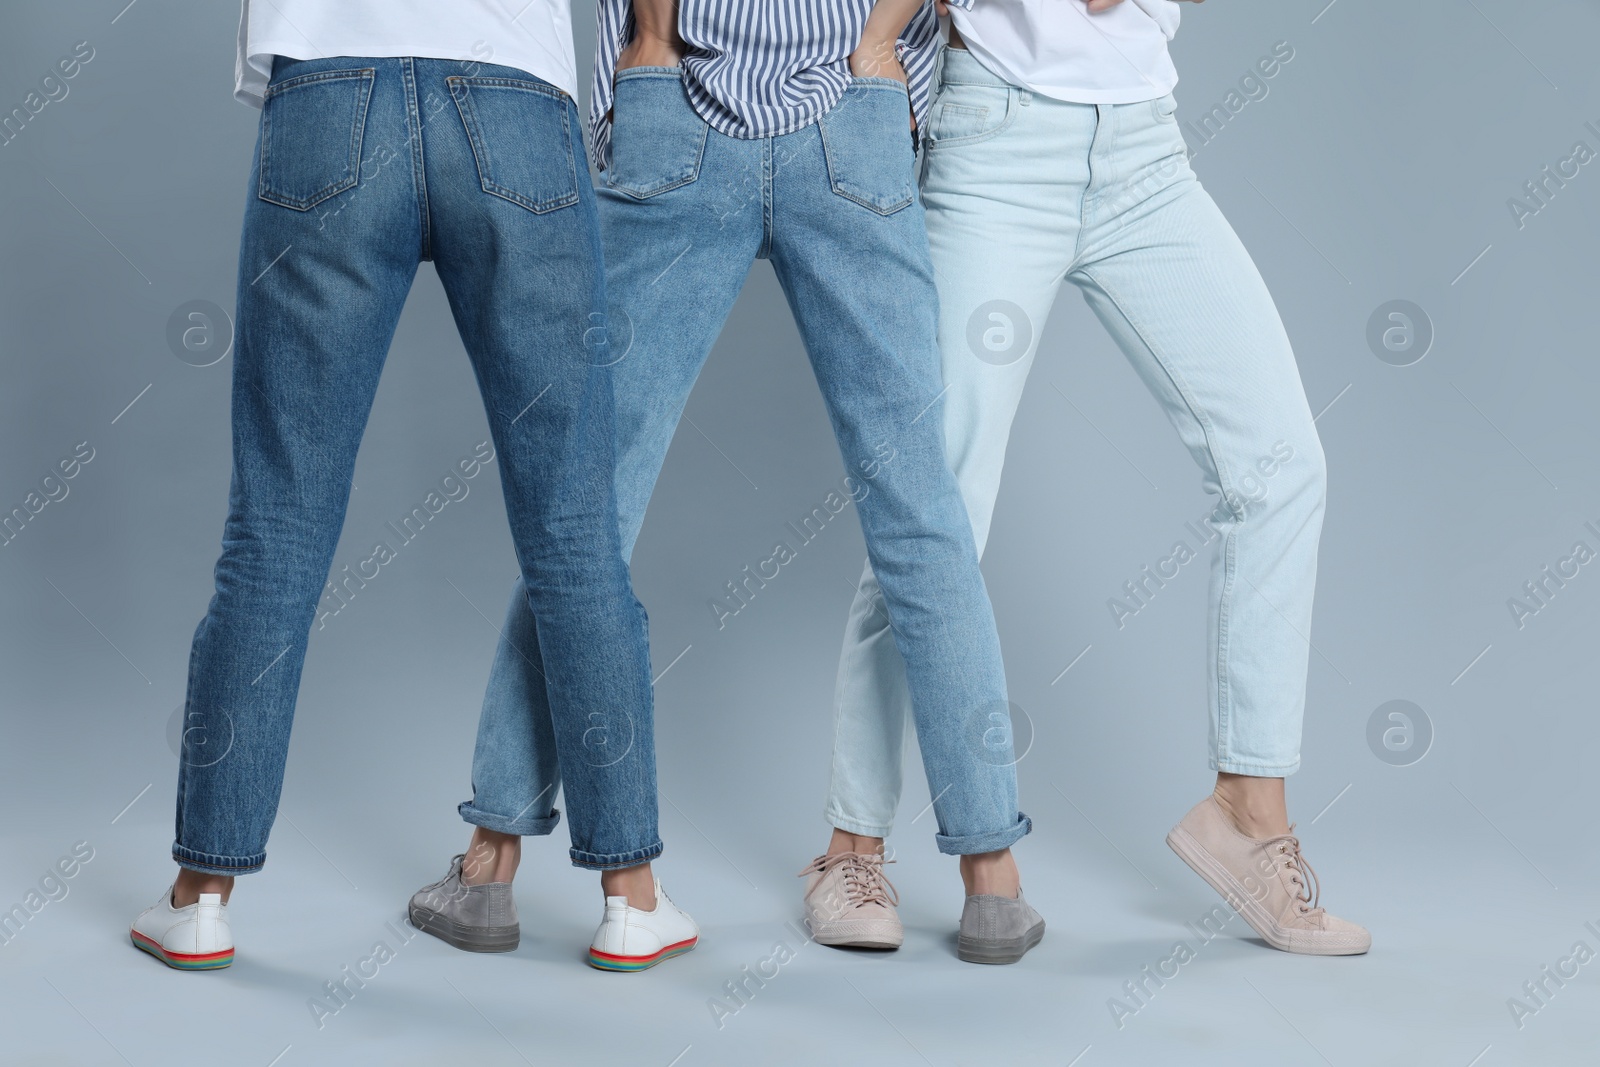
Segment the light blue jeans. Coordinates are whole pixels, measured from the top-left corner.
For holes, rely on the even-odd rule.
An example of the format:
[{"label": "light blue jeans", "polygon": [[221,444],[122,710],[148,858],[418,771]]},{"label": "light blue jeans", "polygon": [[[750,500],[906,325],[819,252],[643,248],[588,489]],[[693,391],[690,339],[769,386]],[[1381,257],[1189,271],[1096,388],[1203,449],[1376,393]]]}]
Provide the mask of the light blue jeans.
[{"label": "light blue jeans", "polygon": [[[1121,105],[1084,105],[1047,99],[1003,82],[964,50],[947,48],[929,125],[922,188],[939,291],[946,444],[981,551],[987,540],[1010,429],[1046,318],[1064,279],[1076,285],[1170,419],[1200,469],[1206,490],[1222,499],[1208,521],[1174,533],[1184,544],[1135,577],[1108,608],[1118,626],[1126,623],[1192,555],[1212,551],[1208,622],[1211,767],[1253,776],[1284,776],[1298,769],[1316,559],[1325,495],[1324,459],[1293,355],[1273,302],[1251,259],[1188,165],[1172,97]],[[882,616],[881,593],[868,567],[850,613],[837,682],[835,748],[826,817],[838,829],[886,837],[899,802],[907,694],[901,657]]]},{"label": "light blue jeans", "polygon": [[[932,793],[939,850],[956,855],[1008,848],[1032,826],[1019,809],[1004,673],[994,622],[960,490],[945,458],[938,409],[937,297],[917,191],[906,88],[890,79],[858,79],[819,122],[783,136],[737,140],[713,130],[692,110],[677,68],[638,67],[617,74],[612,157],[599,197],[612,330],[630,334],[614,337],[618,508],[624,551],[631,554],[649,499],[690,391],[756,259],[770,260],[798,324],[842,454],[846,487],[824,503],[836,515],[854,501],[899,664]],[[555,824],[554,793],[567,760],[556,761],[529,600],[514,590],[482,711],[473,771],[474,799],[460,808],[466,820],[507,833],[544,834]],[[751,597],[777,570],[762,575],[764,564],[741,579],[742,594]]]}]

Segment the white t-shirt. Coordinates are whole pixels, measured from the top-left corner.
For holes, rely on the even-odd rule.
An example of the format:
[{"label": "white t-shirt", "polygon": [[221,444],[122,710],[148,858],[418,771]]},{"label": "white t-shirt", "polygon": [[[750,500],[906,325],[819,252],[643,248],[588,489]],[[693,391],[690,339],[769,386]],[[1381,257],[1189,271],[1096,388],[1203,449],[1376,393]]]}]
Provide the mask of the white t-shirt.
[{"label": "white t-shirt", "polygon": [[1090,14],[1084,0],[969,0],[970,10],[951,4],[951,18],[970,52],[990,70],[1013,84],[1050,98],[1079,103],[1131,103],[1159,98],[1170,92],[1179,80],[1166,44],[1179,27],[1180,7],[1174,0],[1130,0],[1102,13]]},{"label": "white t-shirt", "polygon": [[568,0],[242,0],[236,69],[236,99],[260,108],[275,56],[309,59],[337,56],[388,57],[412,56],[507,66],[523,70],[562,89],[576,100],[577,82]]}]

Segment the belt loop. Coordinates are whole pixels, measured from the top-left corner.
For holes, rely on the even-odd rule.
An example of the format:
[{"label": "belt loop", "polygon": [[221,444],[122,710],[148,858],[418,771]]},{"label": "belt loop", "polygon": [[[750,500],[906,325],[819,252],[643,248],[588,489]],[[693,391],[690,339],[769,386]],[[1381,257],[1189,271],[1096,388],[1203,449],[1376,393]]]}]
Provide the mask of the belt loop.
[{"label": "belt loop", "polygon": [[1031,102],[1033,94],[1030,90],[1024,89],[1020,93],[1020,101],[1022,106],[1028,106]]}]

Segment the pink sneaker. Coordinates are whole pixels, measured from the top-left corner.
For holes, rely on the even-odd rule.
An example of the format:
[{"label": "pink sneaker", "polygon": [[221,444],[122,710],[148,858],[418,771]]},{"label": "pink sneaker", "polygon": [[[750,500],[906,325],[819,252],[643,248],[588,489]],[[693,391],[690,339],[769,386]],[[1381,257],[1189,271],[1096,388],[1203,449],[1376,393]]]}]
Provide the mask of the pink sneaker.
[{"label": "pink sneaker", "polygon": [[849,852],[816,857],[798,876],[807,878],[804,900],[807,926],[818,944],[840,947],[896,949],[903,943],[903,927],[896,910],[898,899],[894,888],[883,872],[884,859],[881,855]]},{"label": "pink sneaker", "polygon": [[1368,952],[1371,940],[1368,930],[1332,915],[1318,905],[1319,887],[1313,870],[1301,854],[1299,840],[1291,833],[1258,840],[1242,834],[1210,795],[1194,807],[1166,837],[1168,845],[1227,901],[1270,946],[1286,952],[1321,955],[1350,955]]}]

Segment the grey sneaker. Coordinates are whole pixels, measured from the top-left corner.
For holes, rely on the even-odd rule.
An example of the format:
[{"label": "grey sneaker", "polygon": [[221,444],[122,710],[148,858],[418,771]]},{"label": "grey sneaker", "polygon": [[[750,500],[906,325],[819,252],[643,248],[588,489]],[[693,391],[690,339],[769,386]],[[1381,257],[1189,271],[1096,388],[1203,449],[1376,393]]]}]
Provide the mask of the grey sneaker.
[{"label": "grey sneaker", "polygon": [[499,882],[468,886],[461,881],[462,854],[452,859],[448,872],[442,879],[421,889],[411,898],[408,913],[412,925],[460,949],[478,952],[515,951],[520,941],[520,931],[511,882]]},{"label": "grey sneaker", "polygon": [[819,856],[798,874],[807,879],[804,897],[807,925],[816,943],[837,947],[896,949],[903,943],[903,927],[896,910],[898,900],[896,891],[883,872],[884,859],[881,855],[850,852]]},{"label": "grey sneaker", "polygon": [[1019,888],[1017,898],[1009,898],[993,895],[971,895],[966,898],[961,920],[958,941],[958,957],[965,962],[992,964],[1010,964],[1016,962],[1042,939],[1045,927],[1044,921],[1024,899]]}]

